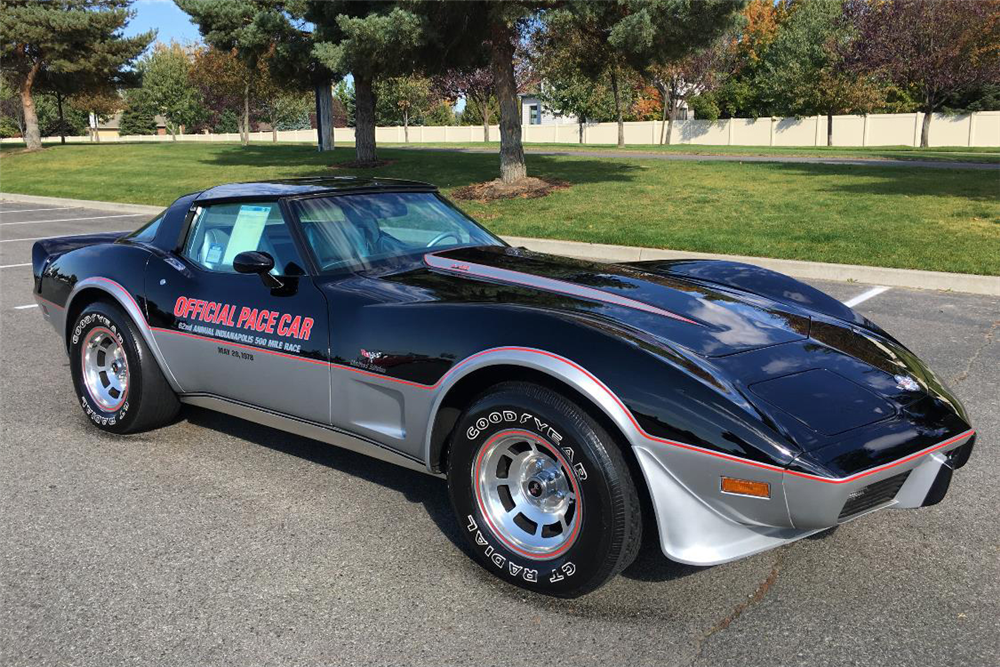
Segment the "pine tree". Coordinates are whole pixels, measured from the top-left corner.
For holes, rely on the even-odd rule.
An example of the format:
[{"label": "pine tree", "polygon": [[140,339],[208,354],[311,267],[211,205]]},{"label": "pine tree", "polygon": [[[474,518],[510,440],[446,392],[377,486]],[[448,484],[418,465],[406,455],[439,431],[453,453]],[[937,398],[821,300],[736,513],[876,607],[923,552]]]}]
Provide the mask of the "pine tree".
[{"label": "pine tree", "polygon": [[141,55],[155,37],[155,30],[128,38],[122,35],[122,30],[134,15],[130,0],[52,0],[43,2],[28,0],[0,0],[0,31],[4,35],[0,52],[0,65],[5,75],[18,90],[22,106],[25,126],[24,137],[28,151],[41,149],[41,138],[33,94],[48,81],[51,86],[57,78],[70,77],[83,84],[73,92],[94,92],[94,88],[107,88],[124,75],[124,70]]}]

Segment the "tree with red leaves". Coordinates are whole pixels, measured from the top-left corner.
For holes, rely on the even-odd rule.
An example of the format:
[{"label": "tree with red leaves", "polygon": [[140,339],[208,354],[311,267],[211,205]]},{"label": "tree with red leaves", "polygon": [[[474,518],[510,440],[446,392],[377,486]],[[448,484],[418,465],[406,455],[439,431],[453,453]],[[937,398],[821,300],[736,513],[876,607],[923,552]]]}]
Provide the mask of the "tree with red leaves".
[{"label": "tree with red leaves", "polygon": [[484,133],[484,141],[489,141],[489,126],[491,122],[491,110],[489,102],[494,93],[494,80],[492,71],[488,68],[483,67],[467,71],[452,70],[432,78],[435,92],[442,98],[454,103],[460,98],[464,98],[481,110]]},{"label": "tree with red leaves", "polygon": [[846,59],[857,72],[878,72],[897,85],[914,89],[919,98],[924,115],[920,147],[928,147],[931,114],[940,109],[951,95],[1000,81],[1000,0],[892,0],[888,2],[873,2],[869,0],[847,0],[844,12],[857,31]]}]

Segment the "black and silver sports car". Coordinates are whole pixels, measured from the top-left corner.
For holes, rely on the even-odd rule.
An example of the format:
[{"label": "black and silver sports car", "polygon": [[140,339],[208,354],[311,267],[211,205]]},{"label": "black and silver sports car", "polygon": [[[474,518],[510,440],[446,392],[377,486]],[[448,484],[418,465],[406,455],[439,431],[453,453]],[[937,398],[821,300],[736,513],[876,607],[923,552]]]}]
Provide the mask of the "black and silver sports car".
[{"label": "black and silver sports car", "polygon": [[941,501],[953,473],[968,460],[976,436],[960,403],[933,372],[892,336],[838,301],[792,278],[749,265],[719,261],[662,261],[602,265],[508,247],[423,183],[379,179],[317,178],[225,185],[184,196],[137,232],[47,239],[33,245],[35,292],[43,314],[65,340],[79,405],[98,429],[127,434],[167,424],[183,404],[202,406],[446,478],[457,521],[473,555],[488,571],[515,585],[558,596],[577,596],[599,587],[635,559],[646,517],[668,559],[706,566],[752,555],[884,508],[917,508]]}]

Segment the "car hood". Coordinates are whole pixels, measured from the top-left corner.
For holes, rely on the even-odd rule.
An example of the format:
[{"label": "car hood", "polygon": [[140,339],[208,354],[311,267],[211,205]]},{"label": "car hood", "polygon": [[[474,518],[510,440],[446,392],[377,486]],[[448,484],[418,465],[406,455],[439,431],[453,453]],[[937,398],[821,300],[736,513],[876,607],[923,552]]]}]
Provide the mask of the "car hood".
[{"label": "car hood", "polygon": [[719,357],[804,339],[808,336],[810,322],[808,314],[764,297],[740,290],[646,271],[638,267],[592,262],[531,252],[520,248],[474,247],[426,254],[423,260],[429,269],[451,275],[460,280],[503,284],[515,287],[524,295],[524,304],[588,314],[653,336],[674,346],[680,346],[701,356]]}]

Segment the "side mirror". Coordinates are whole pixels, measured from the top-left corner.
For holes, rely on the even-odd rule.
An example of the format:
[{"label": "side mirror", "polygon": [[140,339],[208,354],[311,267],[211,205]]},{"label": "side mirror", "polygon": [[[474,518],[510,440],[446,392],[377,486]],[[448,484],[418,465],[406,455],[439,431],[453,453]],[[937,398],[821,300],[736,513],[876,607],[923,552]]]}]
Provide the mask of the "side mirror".
[{"label": "side mirror", "polygon": [[273,289],[282,287],[283,283],[275,277],[269,273],[274,267],[274,260],[272,256],[265,252],[255,251],[247,251],[237,254],[233,261],[233,267],[236,272],[244,274],[258,274],[266,287]]}]

